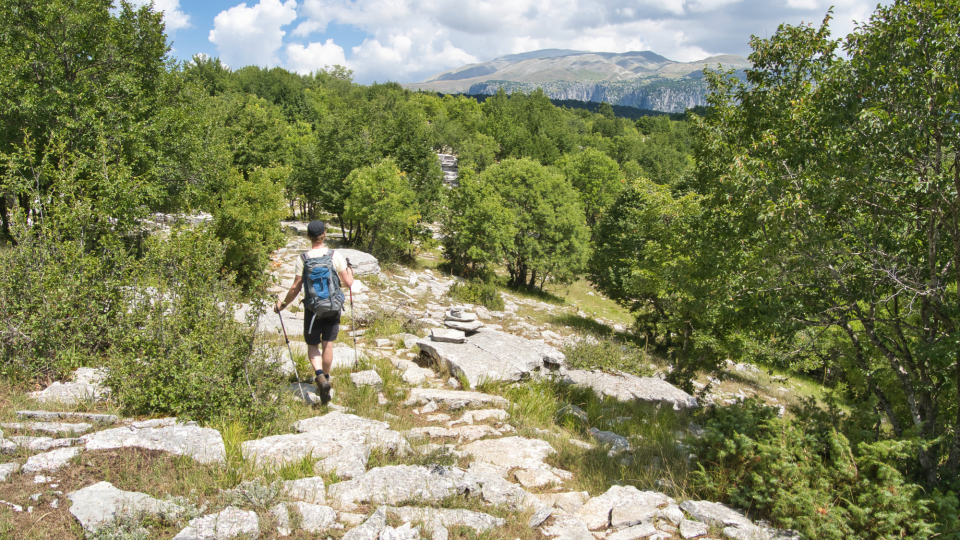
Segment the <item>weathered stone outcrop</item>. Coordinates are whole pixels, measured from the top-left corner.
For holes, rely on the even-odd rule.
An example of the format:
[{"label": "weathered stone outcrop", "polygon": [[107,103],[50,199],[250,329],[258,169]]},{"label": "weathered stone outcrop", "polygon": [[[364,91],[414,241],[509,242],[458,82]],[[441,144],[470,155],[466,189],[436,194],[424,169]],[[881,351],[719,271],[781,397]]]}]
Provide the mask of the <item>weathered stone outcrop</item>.
[{"label": "weathered stone outcrop", "polygon": [[483,381],[518,381],[544,372],[562,367],[565,361],[563,353],[549,346],[510,334],[487,328],[482,328],[474,334],[466,337],[465,343],[459,344],[434,341],[430,339],[419,340],[417,344],[423,354],[440,366],[447,366],[451,373],[465,377],[474,389]]},{"label": "weathered stone outcrop", "polygon": [[136,516],[145,514],[155,516],[166,516],[174,518],[182,512],[183,508],[171,502],[162,501],[151,497],[143,493],[125,491],[118,489],[109,482],[101,482],[67,494],[71,502],[70,513],[78,520],[85,530],[92,533],[101,527],[119,517]]},{"label": "weathered stone outcrop", "polygon": [[225,448],[222,437],[218,431],[210,428],[203,428],[191,423],[185,424],[177,423],[175,418],[136,423],[125,427],[110,429],[86,435],[81,438],[87,450],[95,450],[134,447],[168,452],[177,455],[186,455],[202,463],[221,463],[225,461]]},{"label": "weathered stone outcrop", "polygon": [[660,379],[651,377],[639,377],[625,373],[612,373],[596,370],[568,370],[564,379],[565,382],[578,386],[592,389],[597,395],[602,397],[609,396],[623,402],[638,401],[667,404],[676,410],[699,407],[694,397],[666,382]]}]

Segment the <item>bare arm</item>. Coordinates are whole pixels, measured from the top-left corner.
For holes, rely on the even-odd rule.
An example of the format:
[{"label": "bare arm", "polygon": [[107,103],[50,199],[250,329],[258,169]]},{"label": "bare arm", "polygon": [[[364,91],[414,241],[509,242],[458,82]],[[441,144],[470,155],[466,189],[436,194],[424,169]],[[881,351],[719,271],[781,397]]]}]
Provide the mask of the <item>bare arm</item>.
[{"label": "bare arm", "polygon": [[345,288],[350,289],[352,288],[353,281],[354,281],[352,268],[348,266],[344,271],[338,272],[341,282]]},{"label": "bare arm", "polygon": [[[277,312],[281,311],[295,299],[300,292],[302,284],[302,276],[296,276],[292,284],[285,297],[282,301],[278,301],[275,309]],[[352,276],[351,281],[352,283]]]}]

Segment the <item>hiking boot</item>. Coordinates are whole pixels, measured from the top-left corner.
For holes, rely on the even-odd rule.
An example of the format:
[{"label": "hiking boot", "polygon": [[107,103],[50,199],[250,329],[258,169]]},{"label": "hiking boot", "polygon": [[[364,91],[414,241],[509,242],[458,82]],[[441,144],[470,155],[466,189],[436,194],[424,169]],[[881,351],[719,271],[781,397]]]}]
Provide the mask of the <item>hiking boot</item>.
[{"label": "hiking boot", "polygon": [[318,389],[318,394],[321,400],[321,404],[325,405],[329,403],[331,399],[331,385],[328,378],[322,374],[315,377],[315,382]]}]

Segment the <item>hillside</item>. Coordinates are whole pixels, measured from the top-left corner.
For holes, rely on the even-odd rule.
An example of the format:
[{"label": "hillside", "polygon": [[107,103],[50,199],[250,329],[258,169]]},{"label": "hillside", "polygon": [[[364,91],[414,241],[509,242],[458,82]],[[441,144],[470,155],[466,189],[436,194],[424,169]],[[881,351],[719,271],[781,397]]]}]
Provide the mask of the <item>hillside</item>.
[{"label": "hillside", "polygon": [[736,55],[713,56],[692,62],[676,62],[650,51],[634,51],[622,53],[611,53],[551,49],[505,56],[486,62],[468,65],[434,75],[422,82],[405,84],[405,88],[446,93],[492,94],[502,87],[509,93],[519,91],[528,92],[540,87],[553,99],[601,102],[667,112],[681,112],[692,107],[705,105],[706,86],[700,72],[705,68],[743,69],[751,66],[747,59]]}]

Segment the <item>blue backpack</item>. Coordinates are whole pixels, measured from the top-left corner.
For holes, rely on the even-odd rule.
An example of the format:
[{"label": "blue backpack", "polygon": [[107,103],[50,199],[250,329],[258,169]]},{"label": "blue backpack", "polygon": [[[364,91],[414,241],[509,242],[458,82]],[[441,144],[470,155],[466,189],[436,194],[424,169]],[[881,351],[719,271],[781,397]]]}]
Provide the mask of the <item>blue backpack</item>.
[{"label": "blue backpack", "polygon": [[333,267],[333,250],[329,250],[324,256],[307,259],[307,253],[302,253],[303,269],[302,280],[304,288],[304,307],[313,314],[314,318],[325,318],[337,315],[342,311],[345,301],[345,297],[341,289],[340,277]]}]

